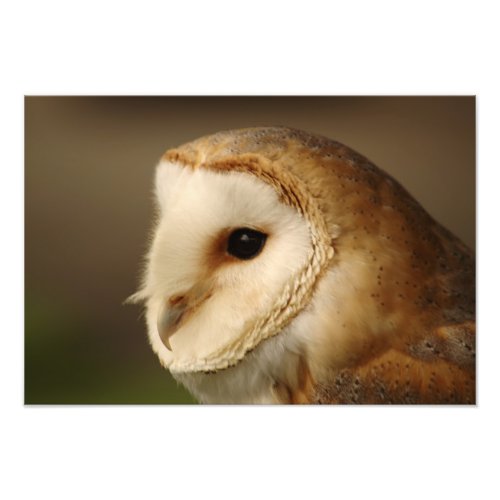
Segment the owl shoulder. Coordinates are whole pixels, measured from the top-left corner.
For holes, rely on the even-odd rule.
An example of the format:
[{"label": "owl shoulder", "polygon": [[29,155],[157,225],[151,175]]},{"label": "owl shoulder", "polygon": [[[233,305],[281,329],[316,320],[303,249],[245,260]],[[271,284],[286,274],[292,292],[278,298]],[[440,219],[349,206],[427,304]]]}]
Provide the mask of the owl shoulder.
[{"label": "owl shoulder", "polygon": [[362,402],[366,404],[475,404],[475,324],[468,321],[463,323],[436,328],[431,333],[404,347],[390,347],[359,365],[334,371],[327,381],[317,383],[311,402],[322,404],[353,404]]}]

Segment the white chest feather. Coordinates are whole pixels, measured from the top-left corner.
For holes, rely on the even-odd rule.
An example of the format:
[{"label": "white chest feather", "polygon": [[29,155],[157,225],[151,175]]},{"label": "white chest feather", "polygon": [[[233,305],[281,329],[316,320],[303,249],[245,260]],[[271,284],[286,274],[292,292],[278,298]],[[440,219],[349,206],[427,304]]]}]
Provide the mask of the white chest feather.
[{"label": "white chest feather", "polygon": [[226,369],[211,373],[196,372],[192,373],[173,374],[176,379],[184,385],[201,403],[212,404],[275,404],[280,402],[276,387],[279,386],[294,387],[297,383],[298,366],[300,358],[296,351],[297,339],[290,327],[276,336],[262,342],[257,348],[247,354],[244,359],[236,365]]}]

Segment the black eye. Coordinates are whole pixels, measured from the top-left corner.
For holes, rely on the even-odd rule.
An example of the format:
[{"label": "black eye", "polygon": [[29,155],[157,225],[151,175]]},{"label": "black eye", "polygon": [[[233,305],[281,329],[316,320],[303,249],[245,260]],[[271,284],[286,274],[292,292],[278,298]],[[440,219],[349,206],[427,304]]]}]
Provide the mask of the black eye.
[{"label": "black eye", "polygon": [[262,249],[266,240],[267,235],[255,230],[248,228],[240,228],[233,231],[230,235],[228,241],[227,252],[239,259],[245,260],[250,259],[258,255]]}]

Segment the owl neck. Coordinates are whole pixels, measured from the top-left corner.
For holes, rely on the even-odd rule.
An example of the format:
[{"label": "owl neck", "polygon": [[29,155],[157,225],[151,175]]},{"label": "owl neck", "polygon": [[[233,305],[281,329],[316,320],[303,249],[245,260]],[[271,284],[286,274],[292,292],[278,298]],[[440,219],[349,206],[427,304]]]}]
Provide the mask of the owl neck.
[{"label": "owl neck", "polygon": [[173,374],[176,379],[184,385],[195,397],[199,402],[207,404],[277,404],[308,403],[312,392],[313,382],[305,358],[296,352],[297,341],[292,326],[286,329],[275,336],[264,341],[255,349],[247,354],[244,359],[237,364],[228,368],[214,372],[206,373],[202,372]]}]

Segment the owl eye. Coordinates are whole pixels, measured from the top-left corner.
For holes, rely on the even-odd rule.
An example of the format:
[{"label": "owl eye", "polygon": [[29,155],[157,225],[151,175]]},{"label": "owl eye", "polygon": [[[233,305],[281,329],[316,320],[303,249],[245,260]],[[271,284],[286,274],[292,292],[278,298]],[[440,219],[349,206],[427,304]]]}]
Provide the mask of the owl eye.
[{"label": "owl eye", "polygon": [[258,255],[262,249],[266,240],[267,235],[258,231],[248,228],[240,228],[233,231],[230,235],[228,240],[227,251],[230,254],[242,260],[246,260],[251,259]]}]

